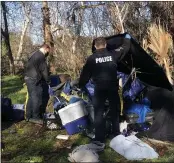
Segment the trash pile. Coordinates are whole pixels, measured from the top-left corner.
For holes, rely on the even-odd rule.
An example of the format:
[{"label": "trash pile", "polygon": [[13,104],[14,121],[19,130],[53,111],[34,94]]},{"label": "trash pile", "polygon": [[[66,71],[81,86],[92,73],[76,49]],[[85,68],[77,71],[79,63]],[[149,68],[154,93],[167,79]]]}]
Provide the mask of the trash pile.
[{"label": "trash pile", "polygon": [[[123,107],[120,113],[122,112],[124,116],[120,116],[120,131],[122,133],[110,141],[110,147],[129,160],[141,160],[145,158],[151,159],[158,158],[158,154],[150,146],[143,142],[137,138],[147,137],[165,141],[174,141],[174,93],[173,88],[169,82],[163,70],[141,47],[134,39],[131,39],[131,48],[129,53],[123,59],[118,68],[119,72],[116,72],[119,80],[123,82],[120,88],[121,92],[121,98],[123,103]],[[66,81],[61,82],[59,75],[51,76],[51,84],[49,89],[49,93],[53,100],[53,107],[54,111],[50,113],[46,113],[44,116],[44,125],[49,129],[65,129],[68,135],[72,135],[78,133],[80,133],[91,138],[95,138],[94,131],[94,109],[92,103],[92,98],[94,94],[94,85],[91,80],[86,84],[86,88],[82,90],[78,88],[78,79],[73,81],[68,77]],[[103,144],[94,143],[77,147],[69,156],[69,161],[74,162],[74,161],[79,162],[99,162],[99,158],[96,149],[104,149]],[[13,109],[13,114],[11,118],[15,119],[15,115],[19,110],[23,110],[23,106],[16,105],[12,106],[9,100],[1,98],[4,118],[5,118],[8,111]],[[117,48],[122,44],[125,33],[106,38],[108,45],[108,49],[112,50]],[[112,125],[110,117],[110,111],[108,102],[106,100],[104,117],[106,122],[106,137],[112,133]],[[68,139],[68,136],[59,135],[58,139]],[[16,116],[20,119],[19,117],[23,117],[23,111],[20,116]],[[94,45],[91,50],[95,50]],[[82,159],[81,155],[85,156]]]},{"label": "trash pile", "polygon": [[[67,133],[70,135],[81,132],[91,138],[94,138],[94,125],[93,127],[94,119],[94,109],[91,100],[94,94],[94,86],[91,80],[86,84],[86,89],[82,91],[77,86],[79,82],[75,81],[67,80],[62,87],[57,86],[58,90],[52,87],[54,91],[49,93],[54,99],[53,101],[54,113],[49,113],[45,114],[45,123],[49,129],[58,129],[55,124],[59,122],[58,119],[60,118],[62,124],[62,128],[66,129]],[[136,132],[145,131],[149,129],[151,124],[149,124],[153,122],[153,110],[149,109],[151,104],[147,97],[143,97],[143,91],[146,90],[144,85],[137,79],[131,81],[127,81],[134,78],[130,77],[122,73],[118,73],[118,79],[120,76],[124,76],[123,85],[126,83],[130,83],[130,86],[127,85],[122,88],[124,90],[123,95],[124,107],[123,112],[126,118],[124,119],[128,125],[124,128],[121,129],[122,134],[127,136],[131,134],[131,132]],[[111,122],[109,114],[110,112],[108,102],[106,101],[106,107],[104,115],[106,119],[106,130],[107,136],[112,133],[111,128]],[[51,126],[51,120],[53,124]],[[133,126],[134,123],[134,128]]]}]

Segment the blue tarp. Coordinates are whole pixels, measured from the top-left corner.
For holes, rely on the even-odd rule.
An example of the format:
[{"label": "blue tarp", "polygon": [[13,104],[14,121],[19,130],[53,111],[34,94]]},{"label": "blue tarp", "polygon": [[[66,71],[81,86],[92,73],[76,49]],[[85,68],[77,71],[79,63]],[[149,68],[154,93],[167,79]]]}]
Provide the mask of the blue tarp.
[{"label": "blue tarp", "polygon": [[126,108],[126,113],[134,113],[138,115],[139,117],[137,121],[137,123],[143,123],[145,122],[145,118],[147,113],[152,112],[152,110],[150,108],[151,103],[150,102],[147,98],[145,98],[138,104],[134,103],[129,105],[127,109]]}]

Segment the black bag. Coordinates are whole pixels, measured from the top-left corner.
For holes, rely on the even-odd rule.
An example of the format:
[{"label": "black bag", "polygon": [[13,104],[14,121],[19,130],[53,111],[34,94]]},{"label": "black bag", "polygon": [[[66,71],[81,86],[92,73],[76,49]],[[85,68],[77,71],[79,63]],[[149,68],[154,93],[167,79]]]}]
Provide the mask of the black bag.
[{"label": "black bag", "polygon": [[2,121],[8,120],[12,120],[13,118],[13,114],[12,103],[10,98],[7,98],[1,97],[1,107]]}]

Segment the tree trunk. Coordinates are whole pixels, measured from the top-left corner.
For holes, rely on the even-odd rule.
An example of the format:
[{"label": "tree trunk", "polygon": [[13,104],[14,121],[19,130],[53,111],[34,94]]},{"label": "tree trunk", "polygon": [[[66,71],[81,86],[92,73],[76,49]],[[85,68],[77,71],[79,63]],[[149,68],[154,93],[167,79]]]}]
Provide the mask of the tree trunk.
[{"label": "tree trunk", "polygon": [[169,65],[167,62],[166,58],[163,59],[166,71],[166,76],[167,74],[168,79],[173,86],[173,83],[172,76],[170,72]]},{"label": "tree trunk", "polygon": [[50,15],[49,10],[48,3],[47,1],[43,1],[43,6],[42,10],[43,16],[43,25],[44,35],[44,39],[45,43],[51,46],[52,47],[54,47],[53,36],[52,38],[51,30]]},{"label": "tree trunk", "polygon": [[109,14],[111,18],[113,28],[115,33],[123,33],[125,32],[123,23],[128,11],[128,5],[124,4],[121,10],[120,10],[118,5],[117,2],[112,2],[111,4],[107,5],[107,6],[109,13]]},{"label": "tree trunk", "polygon": [[23,5],[23,7],[25,14],[25,20],[22,30],[22,32],[19,45],[18,52],[16,57],[17,61],[17,65],[19,61],[22,56],[23,46],[24,40],[27,30],[28,26],[30,22],[30,15],[31,9],[29,8],[27,12],[26,6]]},{"label": "tree trunk", "polygon": [[[49,10],[48,3],[47,1],[43,1],[43,6],[42,10],[43,18],[43,22],[44,38],[44,43],[49,45],[51,48],[52,49],[54,48],[54,43],[53,38],[51,32],[51,27],[50,18],[50,14]],[[51,51],[51,52],[48,58],[48,64],[50,70],[50,65],[53,59],[53,51]]]},{"label": "tree trunk", "polygon": [[10,72],[13,76],[15,74],[15,70],[14,61],[11,49],[9,38],[8,24],[7,19],[6,12],[6,8],[5,1],[2,1],[1,3],[2,7],[4,20],[5,29],[4,31],[1,27],[1,31],[2,35],[4,38],[6,49],[6,54],[9,58],[10,66]]}]

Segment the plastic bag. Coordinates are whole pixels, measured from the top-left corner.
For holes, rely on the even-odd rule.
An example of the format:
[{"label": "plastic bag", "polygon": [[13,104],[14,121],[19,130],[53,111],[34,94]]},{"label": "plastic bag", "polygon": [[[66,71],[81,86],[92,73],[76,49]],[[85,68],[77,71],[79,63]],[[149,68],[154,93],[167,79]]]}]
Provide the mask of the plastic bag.
[{"label": "plastic bag", "polygon": [[119,135],[117,136],[111,140],[110,145],[110,147],[120,154],[121,155],[125,157],[126,159],[130,160],[134,160],[151,159],[158,158],[159,154],[154,151],[154,149],[147,144],[143,142],[135,136],[133,135],[126,137],[123,136],[123,135]]},{"label": "plastic bag", "polygon": [[66,94],[70,94],[71,90],[72,90],[71,87],[70,81],[67,81],[65,84],[64,88],[62,92],[64,92]]},{"label": "plastic bag", "polygon": [[149,106],[141,104],[132,104],[126,109],[126,113],[134,113],[138,115],[139,117],[137,121],[137,123],[144,123],[145,121],[146,114],[149,112],[153,112],[152,111],[149,107]]},{"label": "plastic bag", "polygon": [[123,95],[125,97],[127,97],[133,101],[134,99],[135,101],[136,96],[146,87],[137,79],[135,79],[131,84],[130,89],[124,92]]},{"label": "plastic bag", "polygon": [[86,87],[91,97],[92,96],[94,95],[94,83],[93,85],[91,81],[89,81],[86,85]]}]

